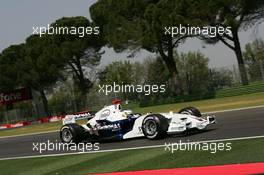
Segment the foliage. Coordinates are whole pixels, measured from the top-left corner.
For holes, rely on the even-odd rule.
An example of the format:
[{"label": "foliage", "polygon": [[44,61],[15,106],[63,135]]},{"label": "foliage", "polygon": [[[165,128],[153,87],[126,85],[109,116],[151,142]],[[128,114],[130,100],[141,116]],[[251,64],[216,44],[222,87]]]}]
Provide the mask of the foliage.
[{"label": "foliage", "polygon": [[[81,92],[80,96],[84,96],[92,85],[92,81],[87,78],[85,72],[91,70],[98,65],[99,65],[102,52],[99,52],[105,43],[101,35],[85,34],[82,38],[77,35],[70,35],[64,34],[58,35],[54,34],[52,35],[46,34],[41,36],[36,35],[32,35],[27,38],[25,43],[8,47],[0,54],[0,67],[1,71],[0,76],[1,83],[0,84],[0,90],[5,90],[14,89],[20,87],[29,87],[40,93],[47,115],[49,114],[48,104],[46,92],[55,85],[55,83],[65,78],[65,71],[70,69],[73,74],[73,79]],[[89,27],[93,27],[93,25],[89,20],[84,17],[71,17],[69,18],[61,18],[51,25],[53,27],[63,27],[76,28],[80,27],[84,28]]]},{"label": "foliage", "polygon": [[4,91],[16,88],[17,84],[18,79],[19,81],[20,76],[18,71],[20,67],[17,63],[18,60],[23,58],[25,56],[24,45],[22,44],[18,45],[12,45],[2,51],[2,54],[0,54],[0,91]]},{"label": "foliage", "polygon": [[112,63],[108,65],[107,65],[103,72],[101,72],[101,83],[108,84],[112,85],[114,82],[121,85],[122,84],[130,84],[134,83],[134,73],[136,72],[132,72],[133,66],[133,64],[129,61],[116,61]]},{"label": "foliage", "polygon": [[[129,61],[116,61],[108,65],[100,72],[99,79],[99,83],[102,85],[113,85],[114,83],[120,85],[134,85],[141,79],[138,74],[139,73],[141,68],[138,69],[137,65],[136,63],[132,63]],[[115,94],[115,96],[117,95],[122,98],[125,99],[130,98],[128,99],[133,100],[137,98],[137,94],[135,93],[130,92],[127,92],[123,93],[119,93]]]},{"label": "foliage", "polygon": [[[66,62],[71,73],[73,73],[75,82],[78,86],[78,87],[81,92],[82,96],[86,95],[89,91],[93,84],[93,82],[86,76],[85,72],[89,70],[94,68],[95,66],[99,65],[102,53],[100,52],[101,48],[105,45],[104,39],[103,39],[102,35],[88,34],[86,32],[82,38],[78,35],[71,35],[67,34],[59,35],[53,35],[53,39],[60,51],[60,55],[64,60],[65,64]],[[79,16],[77,17],[65,17],[57,20],[51,25],[54,27],[66,27],[70,28],[74,26],[74,27],[78,28],[80,27],[85,28],[89,28],[87,27],[93,28],[94,24],[90,22],[87,18]]]},{"label": "foliage", "polygon": [[4,82],[1,89],[5,89],[9,88],[13,89],[21,87],[29,87],[36,91],[40,93],[45,109],[46,114],[50,113],[48,110],[47,99],[45,93],[45,91],[53,85],[57,81],[61,78],[61,71],[64,65],[62,61],[58,55],[58,51],[52,42],[51,38],[47,36],[42,37],[42,38],[36,35],[32,35],[26,39],[26,43],[9,47],[3,51],[0,60],[1,71],[0,75],[2,82]]},{"label": "foliage", "polygon": [[[132,63],[128,61],[122,61],[114,62],[105,67],[101,73],[99,77],[101,84],[107,84],[111,85],[115,82],[116,84],[149,85],[165,85],[166,89],[165,93],[152,93],[149,95],[143,95],[139,93],[126,94],[125,99],[141,101],[141,104],[146,103],[157,103],[158,100],[161,103],[169,103],[174,102],[180,100],[188,100],[205,98],[212,95],[213,89],[211,85],[211,79],[210,72],[208,66],[208,58],[207,58],[199,52],[190,52],[185,54],[183,53],[180,54],[176,53],[174,54],[178,56],[174,59],[179,67],[179,73],[185,94],[186,95],[181,96],[177,96],[173,95],[173,87],[170,86],[170,76],[168,71],[165,67],[160,57],[154,58],[148,57],[144,62],[140,63]],[[123,98],[122,94],[116,94]]]},{"label": "foliage", "polygon": [[192,22],[192,18],[188,16],[192,10],[189,9],[193,1],[175,0],[177,1],[151,0],[125,0],[121,1],[117,0],[99,0],[90,8],[91,18],[103,29],[103,33],[109,46],[112,47],[119,52],[129,49],[135,52],[141,49],[147,49],[149,52],[158,53],[161,57],[168,70],[175,89],[175,93],[181,93],[182,90],[177,68],[172,51],[189,35],[177,35],[173,36],[165,34],[165,27],[172,26],[178,26],[181,24],[196,23],[196,20]]},{"label": "foliage", "polygon": [[[199,2],[207,2],[209,3],[204,3],[204,7],[197,17],[204,21],[205,25],[216,26],[231,27],[231,34],[225,34],[221,36],[219,35],[214,38],[207,38],[207,42],[215,44],[218,41],[220,41],[233,51],[236,55],[238,63],[242,84],[244,85],[248,84],[248,79],[245,66],[244,60],[242,54],[238,32],[243,29],[246,30],[258,23],[263,19],[264,11],[264,1],[260,0],[224,0],[226,1],[220,0],[215,0],[211,1],[206,0],[202,0]],[[200,10],[198,7],[196,11]]]},{"label": "foliage", "polygon": [[260,39],[257,39],[251,43],[249,43],[245,46],[245,50],[243,53],[245,61],[248,66],[248,70],[251,80],[255,81],[262,80],[264,79],[264,41]]},{"label": "foliage", "polygon": [[64,62],[60,59],[59,54],[58,48],[53,44],[49,36],[46,36],[41,38],[37,35],[33,35],[28,37],[26,41],[25,48],[25,57],[17,61],[17,64],[20,65],[20,69],[22,77],[20,77],[19,81],[21,85],[27,86],[31,87],[36,90],[41,91],[49,87],[55,83],[58,79],[62,78],[61,70],[63,70]]},{"label": "foliage", "polygon": [[176,52],[176,61],[179,66],[179,74],[181,78],[182,83],[186,93],[188,94],[192,94],[205,93],[208,91],[210,81],[209,70],[208,65],[209,59],[199,52],[189,52],[185,54],[184,53],[178,54]]},{"label": "foliage", "polygon": [[226,87],[230,87],[232,85],[233,81],[232,72],[230,70],[222,68],[223,69],[211,69],[210,72],[211,81],[210,83],[212,88],[217,89],[221,89]]},{"label": "foliage", "polygon": [[159,85],[166,84],[169,80],[169,73],[168,71],[164,65],[162,59],[159,57],[158,57],[154,59],[153,58],[149,58],[144,61],[143,65],[145,65],[146,72],[145,79],[146,83],[149,84],[155,84]]}]

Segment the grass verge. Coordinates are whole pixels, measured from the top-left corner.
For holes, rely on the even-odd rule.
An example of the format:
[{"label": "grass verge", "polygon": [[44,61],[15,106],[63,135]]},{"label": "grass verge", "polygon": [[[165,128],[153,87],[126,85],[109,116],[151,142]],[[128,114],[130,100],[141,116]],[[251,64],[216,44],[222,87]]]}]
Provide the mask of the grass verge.
[{"label": "grass verge", "polygon": [[[220,98],[214,99],[205,100],[190,102],[178,103],[170,104],[155,106],[141,108],[137,107],[133,108],[132,111],[144,114],[150,112],[155,112],[155,113],[172,111],[176,112],[182,108],[188,106],[194,106],[201,110],[203,112],[208,112],[213,111],[230,109],[246,107],[261,105],[264,105],[264,92],[260,93],[257,93],[237,96]],[[49,123],[33,125],[28,126],[20,128],[5,130],[0,131],[0,137],[6,136],[10,136],[20,134],[27,134],[41,132],[56,130],[57,130],[61,127],[62,123],[63,122],[56,122],[52,123]]]},{"label": "grass verge", "polygon": [[262,162],[264,161],[264,148],[263,150],[264,141],[263,137],[256,139],[232,141],[232,149],[229,151],[219,151],[214,154],[207,151],[177,151],[173,153],[164,150],[164,148],[153,148],[134,150],[130,150],[114,152],[97,153],[93,153],[77,155],[35,158],[10,160],[0,161],[0,167],[2,175],[16,174],[21,175],[33,175],[37,174],[50,175],[69,175],[67,174],[76,175],[83,175],[93,173],[115,172],[122,171],[127,171],[149,169],[174,168],[181,167],[206,166],[211,165],[232,164],[239,163]]},{"label": "grass verge", "polygon": [[[59,130],[62,125],[62,121],[57,121],[59,122],[53,122],[40,124],[36,124],[22,127],[9,129],[3,130],[1,131],[0,129],[0,137],[12,136],[17,135],[29,134],[45,132],[54,131]],[[87,120],[80,120],[76,123],[83,124],[87,122]]]},{"label": "grass verge", "polygon": [[172,111],[176,112],[180,110],[182,108],[189,106],[193,106],[197,107],[200,111],[205,112],[215,111],[222,110],[232,109],[246,107],[262,105],[264,105],[264,92],[260,93],[257,93],[244,95],[229,97],[220,98],[204,100],[189,102],[178,103],[168,104],[163,105],[138,108],[133,109],[134,112],[144,113],[151,112],[157,112],[155,113]]}]

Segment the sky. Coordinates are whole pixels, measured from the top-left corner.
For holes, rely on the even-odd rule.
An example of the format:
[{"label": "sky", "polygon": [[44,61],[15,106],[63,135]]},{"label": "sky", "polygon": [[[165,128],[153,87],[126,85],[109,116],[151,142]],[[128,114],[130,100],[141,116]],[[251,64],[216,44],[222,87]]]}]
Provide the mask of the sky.
[{"label": "sky", "polygon": [[[25,41],[28,36],[32,34],[33,30],[33,26],[46,26],[61,17],[82,16],[89,18],[89,7],[97,0],[2,0],[0,3],[0,21],[1,25],[0,32],[0,51],[13,44],[18,44]],[[206,55],[209,59],[209,67],[230,67],[234,64],[236,64],[236,59],[234,53],[228,48],[221,43],[214,45],[207,45],[197,39],[189,39],[177,48],[180,52],[199,51]],[[264,39],[264,25],[263,23],[247,31],[241,31],[239,34],[242,48],[244,48],[245,44],[252,41],[257,38],[261,38]],[[120,54],[115,53],[112,49],[105,48],[106,51],[102,58],[102,67],[115,60],[125,59],[128,53]],[[150,52],[142,51],[132,58],[133,61],[140,61],[149,56]]]}]

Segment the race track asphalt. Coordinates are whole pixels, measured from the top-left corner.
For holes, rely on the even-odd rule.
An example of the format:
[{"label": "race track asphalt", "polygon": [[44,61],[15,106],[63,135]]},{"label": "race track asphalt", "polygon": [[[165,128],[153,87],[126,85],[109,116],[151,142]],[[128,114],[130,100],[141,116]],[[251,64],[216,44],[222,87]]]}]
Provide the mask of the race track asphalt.
[{"label": "race track asphalt", "polygon": [[[215,113],[218,123],[210,128],[206,131],[197,133],[198,132],[191,133],[187,135],[183,134],[179,135],[171,135],[164,139],[158,140],[148,140],[144,138],[140,138],[121,141],[116,142],[100,143],[100,150],[108,150],[117,149],[138,147],[158,145],[162,145],[166,143],[176,143],[180,141],[202,141],[224,139],[246,137],[255,136],[259,136],[264,135],[264,109],[262,106],[261,108],[247,109],[232,111],[225,112]],[[65,153],[65,151],[46,151],[40,154],[37,150],[33,151],[33,143],[47,143],[48,140],[55,143],[59,142],[59,132],[53,132],[51,133],[23,136],[4,138],[0,138],[0,159],[7,158],[30,156],[46,155],[55,154]]]}]

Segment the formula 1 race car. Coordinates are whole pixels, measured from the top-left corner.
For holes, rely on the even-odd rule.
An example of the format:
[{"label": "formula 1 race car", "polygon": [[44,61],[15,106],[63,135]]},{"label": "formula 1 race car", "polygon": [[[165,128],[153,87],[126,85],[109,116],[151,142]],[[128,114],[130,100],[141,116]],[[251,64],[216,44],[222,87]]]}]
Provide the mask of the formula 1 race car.
[{"label": "formula 1 race car", "polygon": [[81,142],[86,140],[93,141],[105,140],[112,139],[116,139],[120,140],[125,139],[140,137],[145,137],[149,139],[157,139],[165,137],[168,134],[173,134],[183,132],[194,128],[200,130],[205,129],[208,125],[216,123],[214,116],[207,116],[203,117],[198,109],[191,107],[187,107],[181,110],[177,113],[173,113],[172,111],[168,113],[162,113],[158,114],[150,113],[143,115],[134,113],[130,110],[122,110],[121,105],[119,100],[113,102],[113,104],[105,107],[99,111],[94,115],[87,114],[88,121],[86,125],[77,125],[76,120],[84,117],[77,115],[67,115],[63,121],[63,125],[60,130],[60,135],[61,141],[65,143],[69,143],[73,142],[76,143]]}]

